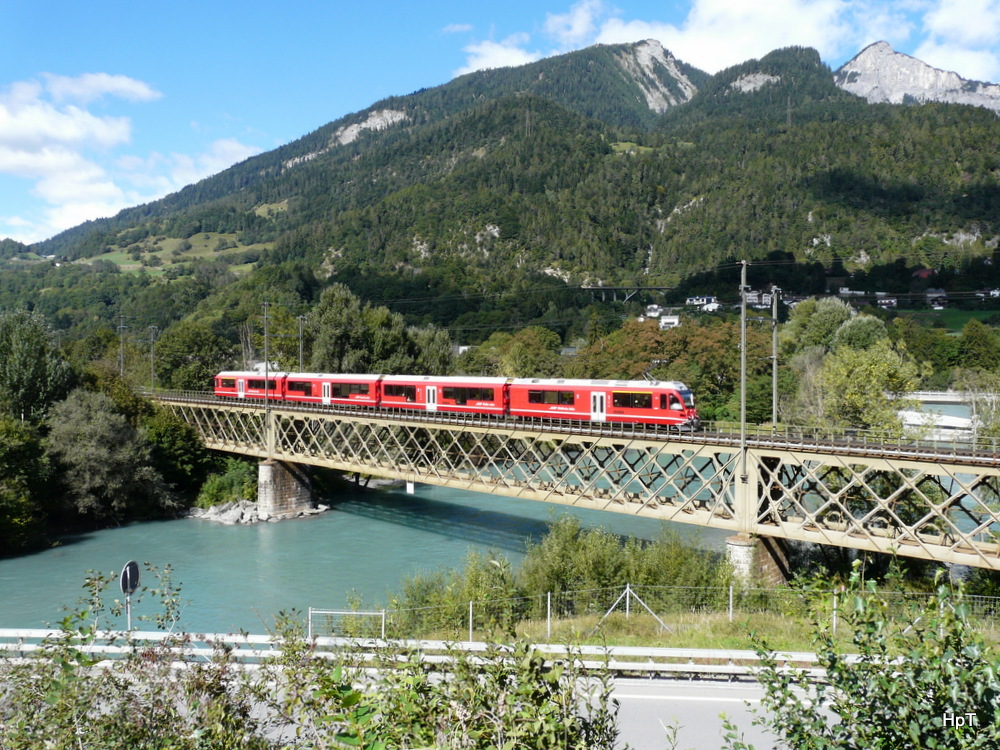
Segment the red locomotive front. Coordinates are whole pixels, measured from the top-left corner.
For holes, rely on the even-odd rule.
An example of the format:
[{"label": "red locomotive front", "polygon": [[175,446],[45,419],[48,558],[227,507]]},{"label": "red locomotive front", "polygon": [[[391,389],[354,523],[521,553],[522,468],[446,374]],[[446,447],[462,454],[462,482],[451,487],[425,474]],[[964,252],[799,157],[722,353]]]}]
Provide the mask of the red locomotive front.
[{"label": "red locomotive front", "polygon": [[523,418],[566,419],[599,422],[632,423],[681,427],[695,429],[699,424],[692,393],[683,383],[672,381],[665,382],[550,379],[514,380],[510,388],[510,415]]}]

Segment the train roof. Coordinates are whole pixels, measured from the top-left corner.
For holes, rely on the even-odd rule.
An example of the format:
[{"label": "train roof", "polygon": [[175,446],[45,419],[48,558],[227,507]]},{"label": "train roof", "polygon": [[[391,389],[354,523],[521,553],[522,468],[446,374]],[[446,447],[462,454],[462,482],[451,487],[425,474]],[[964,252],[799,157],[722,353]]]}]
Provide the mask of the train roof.
[{"label": "train roof", "polygon": [[679,381],[616,380],[557,379],[517,379],[512,381],[512,385],[519,386],[531,385],[548,386],[581,387],[606,387],[636,389],[663,388],[669,388],[680,391],[690,390],[685,384]]},{"label": "train roof", "polygon": [[350,373],[346,374],[328,373],[288,372],[289,378],[336,380],[351,382],[352,381],[374,381],[380,379],[381,376],[377,374],[362,374]]},{"label": "train roof", "polygon": [[[219,373],[214,377],[244,377],[265,378],[265,372],[261,371],[252,370],[250,371],[224,371]],[[269,379],[281,376],[285,376],[290,374],[284,371],[270,370],[266,374]]]},{"label": "train roof", "polygon": [[432,384],[458,385],[467,384],[502,386],[510,380],[504,377],[464,376],[436,376],[414,375],[386,375],[382,377],[383,382],[428,382]]}]

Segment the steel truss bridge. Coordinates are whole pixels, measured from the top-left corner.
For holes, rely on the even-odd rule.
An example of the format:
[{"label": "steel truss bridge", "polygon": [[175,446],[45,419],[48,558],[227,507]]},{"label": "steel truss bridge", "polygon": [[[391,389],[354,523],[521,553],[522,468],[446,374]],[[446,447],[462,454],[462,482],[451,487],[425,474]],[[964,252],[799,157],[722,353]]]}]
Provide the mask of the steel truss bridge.
[{"label": "steel truss bridge", "polygon": [[387,411],[376,412],[286,404],[220,400],[205,393],[156,392],[155,397],[199,432],[208,448],[281,461],[635,515],[731,530],[734,534],[757,535],[846,547],[1000,570],[1000,446],[995,443],[889,443],[853,436],[830,439],[806,432],[749,432],[745,438],[726,432],[664,433],[631,425],[593,424],[572,426],[556,421],[533,423],[473,416]]}]

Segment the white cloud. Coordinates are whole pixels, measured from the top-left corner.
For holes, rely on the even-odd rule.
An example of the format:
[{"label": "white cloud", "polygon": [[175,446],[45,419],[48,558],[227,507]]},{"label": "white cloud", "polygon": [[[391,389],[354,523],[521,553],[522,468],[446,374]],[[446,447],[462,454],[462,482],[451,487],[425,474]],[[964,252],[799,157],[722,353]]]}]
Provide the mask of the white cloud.
[{"label": "white cloud", "polygon": [[603,43],[618,43],[651,38],[657,39],[680,59],[711,73],[752,58],[758,58],[777,48],[792,46],[808,46],[816,48],[824,59],[836,56],[856,33],[844,13],[852,6],[840,0],[771,0],[766,3],[734,3],[728,0],[695,0],[687,16],[679,26],[655,21],[626,21],[617,17],[609,19],[602,25],[595,41]]},{"label": "white cloud", "polygon": [[112,75],[104,73],[92,73],[73,77],[48,74],[43,74],[47,88],[54,101],[59,102],[69,99],[83,103],[88,103],[106,96],[112,96],[132,101],[151,101],[163,96],[144,82],[121,75]]},{"label": "white cloud", "polygon": [[997,44],[1000,39],[1000,0],[937,0],[923,18],[923,29],[927,35],[914,53],[916,57],[936,67],[957,72],[964,77],[976,80],[997,81],[1000,76],[1000,56]]},{"label": "white cloud", "polygon": [[572,47],[589,44],[595,36],[599,19],[606,17],[610,12],[603,0],[580,0],[566,14],[549,14],[544,25],[545,32],[556,40],[563,47]]},{"label": "white cloud", "polygon": [[968,79],[996,80],[1000,73],[1000,0],[771,0],[753,3],[736,0],[689,0],[680,11],[654,18],[631,18],[607,0],[577,0],[564,13],[549,13],[537,37],[544,39],[542,52],[529,51],[533,39],[526,34],[516,35],[501,42],[485,41],[464,48],[469,60],[460,73],[491,67],[520,64],[598,43],[612,44],[657,39],[680,59],[711,73],[789,45],[815,47],[823,59],[836,66],[872,42],[883,40],[935,66],[954,70]]},{"label": "white cloud", "polygon": [[996,52],[989,50],[978,50],[955,46],[950,44],[938,44],[927,40],[914,52],[914,56],[932,66],[944,70],[956,72],[964,78],[973,80],[994,82],[1000,79],[1000,61]]},{"label": "white cloud", "polygon": [[261,148],[247,146],[232,138],[217,140],[210,145],[209,150],[194,157],[182,154],[173,154],[172,165],[169,171],[174,190],[208,177],[252,156],[261,153]]},{"label": "white cloud", "polygon": [[17,81],[0,92],[0,174],[33,181],[29,192],[43,203],[35,210],[5,205],[8,215],[0,217],[0,237],[8,236],[27,243],[39,241],[87,220],[110,216],[128,206],[154,200],[222,170],[262,151],[230,138],[213,141],[202,154],[140,155],[115,153],[131,142],[132,123],[129,117],[94,114],[85,105],[106,96],[138,102],[156,100],[161,95],[143,82],[123,76],[94,74],[72,77],[44,74],[39,81]]},{"label": "white cloud", "polygon": [[468,53],[467,65],[457,71],[454,75],[461,75],[479,70],[523,65],[541,59],[542,53],[529,51],[523,47],[531,40],[527,34],[515,34],[505,39],[501,42],[485,41],[466,46],[463,51]]},{"label": "white cloud", "polygon": [[473,30],[473,26],[470,24],[454,23],[456,24],[449,24],[442,29],[442,33],[450,34],[453,33],[466,33]]}]

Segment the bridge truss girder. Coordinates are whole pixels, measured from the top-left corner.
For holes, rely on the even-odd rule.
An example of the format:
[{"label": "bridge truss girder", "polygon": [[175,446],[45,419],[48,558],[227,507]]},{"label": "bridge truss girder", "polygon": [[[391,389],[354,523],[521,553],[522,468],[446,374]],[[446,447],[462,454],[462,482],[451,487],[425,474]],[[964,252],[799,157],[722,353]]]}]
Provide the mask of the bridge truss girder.
[{"label": "bridge truss girder", "polygon": [[211,449],[405,480],[726,529],[738,533],[769,536],[990,568],[1000,569],[997,540],[1000,527],[1000,466],[951,460],[906,460],[844,452],[830,454],[750,444],[744,467],[739,446],[727,441],[712,442],[711,436],[629,434],[619,426],[586,434],[520,424],[448,419],[409,414],[381,418],[360,412],[308,411],[241,403],[165,401],[177,414],[194,426]]}]

